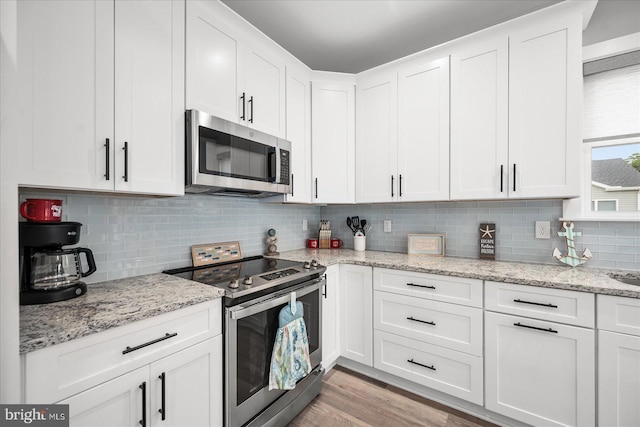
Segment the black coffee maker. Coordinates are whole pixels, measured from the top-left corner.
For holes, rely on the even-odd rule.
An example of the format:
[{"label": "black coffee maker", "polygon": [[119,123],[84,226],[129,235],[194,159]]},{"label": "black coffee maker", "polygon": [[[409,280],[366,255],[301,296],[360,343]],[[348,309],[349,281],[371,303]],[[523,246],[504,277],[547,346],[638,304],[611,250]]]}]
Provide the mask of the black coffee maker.
[{"label": "black coffee maker", "polygon": [[[79,243],[81,223],[73,222],[39,223],[27,222],[19,222],[20,267],[21,273],[20,305],[26,305],[50,303],[70,299],[84,294],[87,290],[86,284],[80,281],[80,278],[88,276],[96,271],[95,261],[91,250],[86,248],[72,248],[66,249],[62,247]],[[80,254],[86,255],[88,269],[83,272]]]}]

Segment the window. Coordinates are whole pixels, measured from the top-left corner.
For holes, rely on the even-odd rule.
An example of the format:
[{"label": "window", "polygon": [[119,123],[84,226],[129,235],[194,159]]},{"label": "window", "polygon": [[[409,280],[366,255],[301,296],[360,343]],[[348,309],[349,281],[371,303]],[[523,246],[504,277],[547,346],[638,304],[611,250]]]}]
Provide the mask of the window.
[{"label": "window", "polygon": [[[620,53],[612,49],[609,55],[601,56],[592,61],[586,61],[583,66],[584,86],[583,146],[582,151],[583,180],[581,193],[582,197],[564,202],[563,215],[566,219],[640,220],[640,48],[637,44],[640,34],[636,34],[633,48]],[[597,51],[602,52],[602,45]],[[610,45],[617,46],[617,42]]]}]

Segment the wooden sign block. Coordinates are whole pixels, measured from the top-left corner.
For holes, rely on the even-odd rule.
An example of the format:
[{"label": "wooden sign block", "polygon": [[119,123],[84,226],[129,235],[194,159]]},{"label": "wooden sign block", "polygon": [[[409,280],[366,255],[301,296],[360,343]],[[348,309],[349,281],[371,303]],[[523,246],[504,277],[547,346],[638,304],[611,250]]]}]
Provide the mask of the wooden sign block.
[{"label": "wooden sign block", "polygon": [[495,252],[496,230],[495,224],[489,223],[480,223],[479,238],[479,257],[482,259],[488,259],[495,260]]},{"label": "wooden sign block", "polygon": [[221,243],[215,243],[195,245],[191,247],[193,266],[197,266],[217,264],[218,263],[243,259],[239,242],[223,242]]}]

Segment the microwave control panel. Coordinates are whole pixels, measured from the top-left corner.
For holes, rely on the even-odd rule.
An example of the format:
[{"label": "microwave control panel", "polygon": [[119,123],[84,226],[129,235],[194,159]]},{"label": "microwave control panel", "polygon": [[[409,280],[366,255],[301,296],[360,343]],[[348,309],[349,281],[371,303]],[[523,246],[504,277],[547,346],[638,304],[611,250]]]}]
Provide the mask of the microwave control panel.
[{"label": "microwave control panel", "polygon": [[280,184],[286,185],[290,185],[290,152],[286,150],[280,149],[280,157],[281,173]]}]

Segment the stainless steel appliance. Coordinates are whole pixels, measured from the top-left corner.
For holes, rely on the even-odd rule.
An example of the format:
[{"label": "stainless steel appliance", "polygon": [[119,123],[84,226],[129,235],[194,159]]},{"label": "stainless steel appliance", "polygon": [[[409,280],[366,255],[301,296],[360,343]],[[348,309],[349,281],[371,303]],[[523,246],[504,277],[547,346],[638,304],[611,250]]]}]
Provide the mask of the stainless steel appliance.
[{"label": "stainless steel appliance", "polygon": [[[167,273],[225,289],[223,322],[225,338],[224,359],[225,371],[225,426],[282,426],[289,422],[320,393],[324,371],[321,365],[322,354],[321,329],[322,317],[322,290],[326,283],[324,275],[326,268],[314,261],[305,263],[256,257],[251,257],[239,262],[165,271]],[[278,313],[290,300],[290,294],[295,291],[297,300],[303,302],[305,323],[307,328],[310,356],[313,368],[312,372],[298,382],[294,390],[268,390],[269,372],[272,352],[278,327]]]},{"label": "stainless steel appliance", "polygon": [[[21,305],[40,304],[61,301],[79,296],[86,293],[87,287],[80,279],[97,271],[93,255],[89,248],[61,248],[64,246],[78,244],[80,236],[81,223],[75,222],[41,223],[20,222],[19,229],[20,261],[21,274],[20,301]],[[83,271],[81,254],[85,255],[88,267]]]},{"label": "stainless steel appliance", "polygon": [[261,197],[289,193],[291,189],[290,170],[291,142],[207,114],[197,110],[186,110],[186,158],[185,192],[194,193],[251,197]]}]

